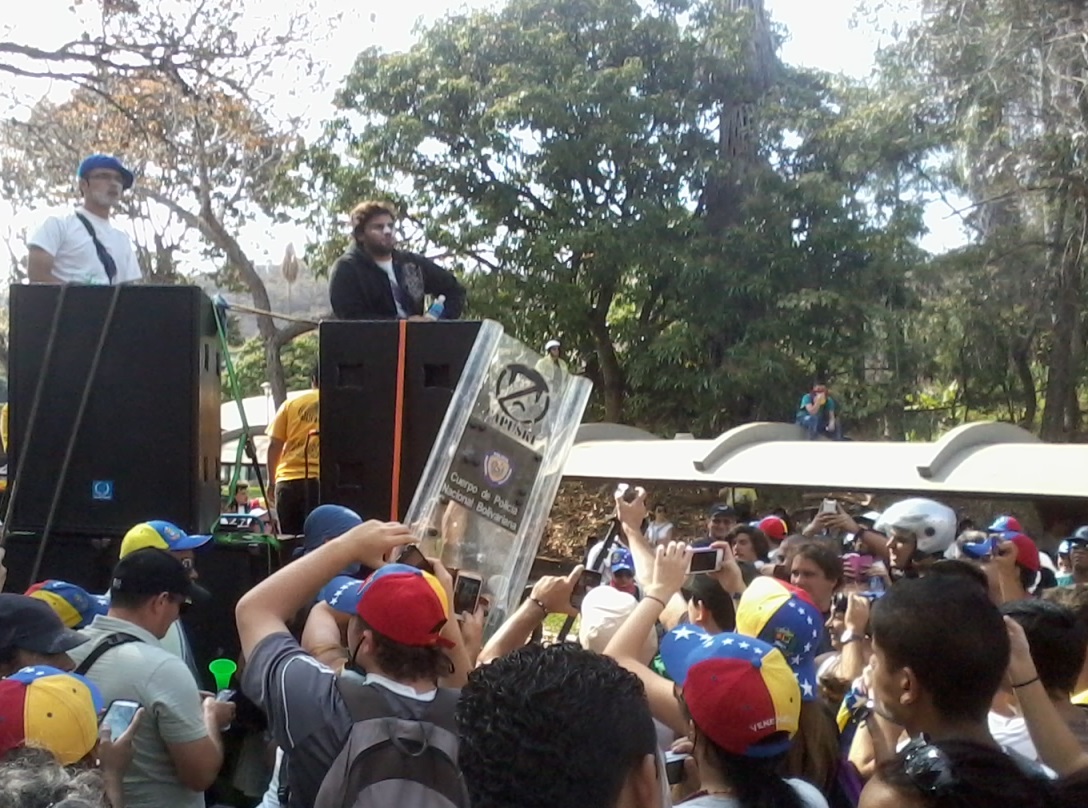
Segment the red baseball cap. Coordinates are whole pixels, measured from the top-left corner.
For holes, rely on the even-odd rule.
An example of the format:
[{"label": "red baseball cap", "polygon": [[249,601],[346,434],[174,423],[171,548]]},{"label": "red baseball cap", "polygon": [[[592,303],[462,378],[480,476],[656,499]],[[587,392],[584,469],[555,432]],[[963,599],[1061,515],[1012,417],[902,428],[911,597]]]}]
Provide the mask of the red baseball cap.
[{"label": "red baseball cap", "polygon": [[1033,572],[1039,572],[1041,568],[1041,564],[1039,551],[1033,540],[1026,535],[1019,533],[1006,539],[1017,546],[1017,564]]},{"label": "red baseball cap", "polygon": [[390,564],[382,567],[364,581],[344,576],[335,577],[320,593],[319,598],[343,613],[359,615],[374,631],[402,645],[421,647],[430,646],[453,648],[455,644],[439,634],[449,618],[449,604],[444,588],[434,576],[419,569],[405,564]]},{"label": "red baseball cap", "polygon": [[757,528],[770,538],[776,541],[781,541],[787,536],[787,526],[783,519],[777,516],[772,515],[763,518],[758,522]]}]

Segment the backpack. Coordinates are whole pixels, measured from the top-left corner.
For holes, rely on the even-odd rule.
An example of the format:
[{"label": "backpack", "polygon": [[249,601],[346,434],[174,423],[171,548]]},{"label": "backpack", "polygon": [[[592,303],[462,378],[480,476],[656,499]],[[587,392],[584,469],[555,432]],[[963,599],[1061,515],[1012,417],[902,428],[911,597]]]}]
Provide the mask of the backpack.
[{"label": "backpack", "polygon": [[468,808],[468,795],[457,763],[458,741],[453,715],[461,692],[440,687],[433,702],[425,707],[418,720],[398,716],[390,700],[379,686],[362,684],[339,678],[336,685],[354,723],[343,748],[321,783],[313,808],[398,808],[403,805],[418,808]]}]

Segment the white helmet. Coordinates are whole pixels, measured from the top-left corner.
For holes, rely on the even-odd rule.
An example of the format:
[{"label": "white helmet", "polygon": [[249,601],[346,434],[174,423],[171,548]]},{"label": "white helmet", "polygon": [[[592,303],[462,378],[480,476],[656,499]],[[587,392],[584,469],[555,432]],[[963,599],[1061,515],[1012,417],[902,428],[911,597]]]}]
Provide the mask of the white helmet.
[{"label": "white helmet", "polygon": [[547,352],[554,348],[559,348],[562,346],[558,340],[552,339],[547,342],[544,347],[545,352]]},{"label": "white helmet", "polygon": [[917,551],[926,554],[944,553],[955,540],[958,521],[956,514],[950,507],[932,500],[921,498],[911,498],[897,503],[886,509],[873,529],[888,535],[893,528],[915,535]]}]

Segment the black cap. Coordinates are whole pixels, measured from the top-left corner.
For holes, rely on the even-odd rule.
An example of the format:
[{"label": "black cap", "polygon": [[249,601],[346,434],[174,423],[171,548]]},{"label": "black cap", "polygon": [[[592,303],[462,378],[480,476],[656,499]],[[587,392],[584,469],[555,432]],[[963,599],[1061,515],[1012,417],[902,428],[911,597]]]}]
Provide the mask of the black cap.
[{"label": "black cap", "polygon": [[169,552],[158,548],[143,548],[127,555],[119,561],[114,570],[111,585],[112,592],[142,595],[155,595],[166,593],[184,596],[189,602],[206,600],[210,596],[208,591],[192,582],[188,569]]},{"label": "black cap", "polygon": [[22,595],[8,593],[0,595],[0,648],[24,650],[47,655],[64,653],[86,642],[87,638],[77,632],[67,628],[53,609],[40,599]]},{"label": "black cap", "polygon": [[716,503],[709,508],[707,517],[712,518],[716,516],[721,516],[736,517],[737,515],[735,509],[730,505],[723,503]]}]

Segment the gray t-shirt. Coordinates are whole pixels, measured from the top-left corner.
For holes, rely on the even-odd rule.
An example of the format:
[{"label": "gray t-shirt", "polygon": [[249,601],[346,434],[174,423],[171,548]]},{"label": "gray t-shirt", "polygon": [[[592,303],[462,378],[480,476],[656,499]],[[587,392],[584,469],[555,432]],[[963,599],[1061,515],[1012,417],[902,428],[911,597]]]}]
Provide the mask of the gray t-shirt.
[{"label": "gray t-shirt", "polygon": [[[350,714],[336,686],[336,673],[303,651],[296,640],[289,633],[277,633],[264,638],[256,647],[247,662],[242,678],[242,692],[263,708],[268,718],[274,741],[284,754],[280,775],[288,783],[290,808],[307,808],[313,805],[323,780],[347,741],[352,725]],[[391,712],[406,717],[417,717],[435,697],[437,690],[421,694],[382,677],[370,673],[364,681],[381,687],[390,701]],[[348,671],[344,676],[358,676]]]},{"label": "gray t-shirt", "polygon": [[[827,801],[816,787],[802,780],[796,779],[785,780],[794,790],[800,798],[805,808],[828,808]],[[718,794],[704,794],[677,804],[686,808],[740,808],[740,804],[734,797]]]},{"label": "gray t-shirt", "polygon": [[190,670],[180,658],[162,648],[154,635],[133,623],[114,617],[100,615],[81,633],[90,640],[68,652],[78,665],[109,635],[120,632],[129,634],[141,640],[116,647],[102,655],[86,676],[99,686],[106,704],[119,699],[138,701],[145,712],[134,740],[134,758],[124,777],[124,803],[127,808],[204,808],[204,794],[187,789],[180,782],[166,744],[182,744],[201,740],[208,735],[197,685]]}]

